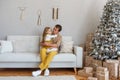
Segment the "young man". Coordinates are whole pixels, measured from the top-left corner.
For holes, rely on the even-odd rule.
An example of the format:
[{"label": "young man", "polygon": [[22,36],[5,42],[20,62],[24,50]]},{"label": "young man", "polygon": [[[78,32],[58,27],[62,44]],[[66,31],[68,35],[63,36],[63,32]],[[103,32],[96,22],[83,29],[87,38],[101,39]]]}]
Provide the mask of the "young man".
[{"label": "young man", "polygon": [[[47,49],[45,48],[41,48],[40,51],[41,62],[39,66],[40,70],[34,71],[33,70],[32,74],[34,77],[38,76],[43,72],[41,71],[45,70],[44,75],[47,76],[51,73],[50,72],[48,68],[50,63],[55,55],[59,52],[57,51],[52,51],[47,54]],[[57,26],[56,24],[54,28],[53,29],[53,34],[58,36],[52,40],[52,43],[44,43],[40,42],[41,47],[42,46],[47,46],[45,47],[49,46],[48,47],[58,48],[58,51],[61,43],[62,38],[60,34],[58,33],[62,30],[62,26],[57,24]]]}]

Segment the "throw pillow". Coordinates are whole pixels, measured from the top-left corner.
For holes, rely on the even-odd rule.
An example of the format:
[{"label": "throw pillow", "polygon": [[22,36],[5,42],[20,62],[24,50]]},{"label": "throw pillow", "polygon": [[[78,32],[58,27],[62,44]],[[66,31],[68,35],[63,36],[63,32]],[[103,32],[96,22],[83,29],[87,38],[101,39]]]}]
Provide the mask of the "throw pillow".
[{"label": "throw pillow", "polygon": [[61,46],[60,53],[73,53],[73,43],[75,42],[71,41],[62,41]]},{"label": "throw pillow", "polygon": [[0,53],[12,52],[13,50],[12,41],[8,41],[2,40],[0,42],[1,47],[0,45]]}]

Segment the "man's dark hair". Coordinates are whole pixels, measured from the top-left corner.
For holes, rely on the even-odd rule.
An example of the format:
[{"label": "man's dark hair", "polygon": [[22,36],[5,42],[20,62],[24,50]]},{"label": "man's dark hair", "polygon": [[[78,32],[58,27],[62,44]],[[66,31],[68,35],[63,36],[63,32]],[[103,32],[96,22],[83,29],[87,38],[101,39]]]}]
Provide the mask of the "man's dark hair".
[{"label": "man's dark hair", "polygon": [[58,24],[54,26],[59,29],[59,33],[62,29],[62,26]]}]

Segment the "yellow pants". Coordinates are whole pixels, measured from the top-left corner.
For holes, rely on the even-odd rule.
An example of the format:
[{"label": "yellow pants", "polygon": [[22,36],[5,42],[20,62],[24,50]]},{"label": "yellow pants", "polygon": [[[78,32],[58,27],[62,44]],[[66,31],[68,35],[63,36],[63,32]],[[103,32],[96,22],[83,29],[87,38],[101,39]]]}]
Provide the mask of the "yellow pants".
[{"label": "yellow pants", "polygon": [[47,54],[46,50],[47,52],[47,48],[44,48],[44,47],[40,49],[41,64],[40,63],[39,67],[41,70],[47,69],[54,56],[57,54],[57,51],[53,51]]}]

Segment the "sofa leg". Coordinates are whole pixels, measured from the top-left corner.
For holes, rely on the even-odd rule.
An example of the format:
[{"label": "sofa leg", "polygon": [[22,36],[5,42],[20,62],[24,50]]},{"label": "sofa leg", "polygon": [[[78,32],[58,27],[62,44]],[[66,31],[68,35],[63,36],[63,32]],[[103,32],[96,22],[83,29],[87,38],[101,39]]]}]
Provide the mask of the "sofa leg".
[{"label": "sofa leg", "polygon": [[75,75],[77,75],[77,68],[75,66],[74,69]]}]

